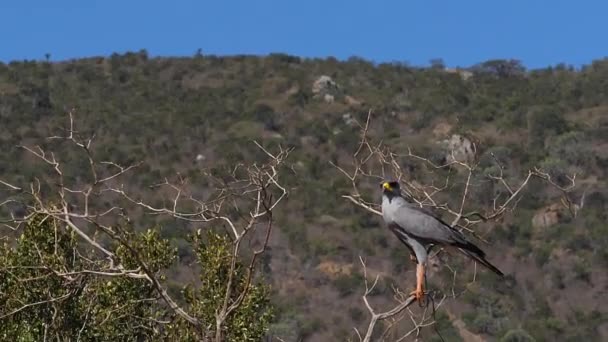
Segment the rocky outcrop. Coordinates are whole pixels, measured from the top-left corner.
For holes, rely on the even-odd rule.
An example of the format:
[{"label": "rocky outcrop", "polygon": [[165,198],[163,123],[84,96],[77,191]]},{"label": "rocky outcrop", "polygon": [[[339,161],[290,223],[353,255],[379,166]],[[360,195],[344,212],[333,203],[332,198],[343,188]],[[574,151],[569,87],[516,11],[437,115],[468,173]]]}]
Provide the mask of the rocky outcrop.
[{"label": "rocky outcrop", "polygon": [[323,96],[323,100],[327,103],[333,103],[335,99],[334,95],[328,94],[324,94]]},{"label": "rocky outcrop", "polygon": [[342,118],[345,124],[347,125],[352,126],[356,125],[356,121],[353,117],[351,113],[346,113],[342,115]]},{"label": "rocky outcrop", "polygon": [[453,126],[446,122],[440,122],[434,126],[432,132],[436,139],[437,138],[443,138],[447,136],[452,131],[453,127]]},{"label": "rocky outcrop", "polygon": [[339,93],[340,89],[339,85],[330,77],[325,75],[322,75],[314,81],[313,85],[311,90],[314,98],[322,98],[325,102],[330,103],[334,102],[335,96]]},{"label": "rocky outcrop", "polygon": [[446,163],[451,163],[455,161],[464,162],[469,163],[475,161],[476,148],[475,144],[468,138],[462,135],[458,134],[454,134],[448,139],[444,140],[441,142],[444,147],[446,152],[445,157]]},{"label": "rocky outcrop", "polygon": [[449,69],[451,68],[445,69],[446,74],[447,73],[452,73],[457,74],[465,81],[469,79],[474,76],[473,72],[466,70],[457,68],[455,69]]},{"label": "rocky outcrop", "polygon": [[337,83],[330,77],[325,75],[322,75],[314,81],[312,88],[312,92],[314,95],[321,94],[330,93],[334,91],[339,89],[339,87]]},{"label": "rocky outcrop", "polygon": [[546,228],[550,227],[564,221],[568,218],[568,210],[562,204],[556,203],[541,209],[536,212],[532,219],[532,225],[535,229],[539,229]]},{"label": "rocky outcrop", "polygon": [[358,107],[363,106],[363,102],[351,96],[347,95],[344,98],[345,103],[350,106],[353,107]]},{"label": "rocky outcrop", "polygon": [[334,279],[340,276],[344,275],[348,275],[352,274],[353,268],[353,264],[341,264],[331,261],[325,261],[320,263],[317,267],[317,269],[331,279]]}]

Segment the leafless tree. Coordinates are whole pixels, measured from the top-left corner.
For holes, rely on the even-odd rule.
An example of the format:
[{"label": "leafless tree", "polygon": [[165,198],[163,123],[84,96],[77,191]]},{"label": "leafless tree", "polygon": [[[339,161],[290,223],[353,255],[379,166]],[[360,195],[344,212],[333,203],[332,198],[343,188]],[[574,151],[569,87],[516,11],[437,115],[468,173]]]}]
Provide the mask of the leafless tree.
[{"label": "leafless tree", "polygon": [[[372,195],[378,195],[378,191],[367,191],[378,187],[381,180],[395,180],[399,181],[406,196],[421,206],[443,213],[450,218],[451,226],[486,243],[484,237],[476,231],[476,226],[482,223],[496,222],[506,214],[515,210],[527,187],[533,178],[541,179],[562,192],[564,205],[574,214],[580,206],[571,202],[569,194],[575,186],[576,175],[569,178],[570,184],[564,187],[553,182],[550,175],[536,167],[519,176],[507,176],[505,172],[506,167],[492,154],[497,173],[483,173],[476,161],[460,160],[452,150],[445,163],[438,164],[426,156],[417,155],[409,146],[405,153],[396,153],[393,145],[389,146],[380,139],[374,140],[372,136],[372,114],[370,110],[364,123],[358,123],[360,130],[360,139],[350,163],[342,165],[333,164],[338,171],[349,180],[351,187],[350,193],[341,195],[344,199],[374,215],[382,215],[379,203]],[[365,263],[361,258],[365,281],[364,303],[370,315],[369,323],[364,334],[355,329],[357,335],[361,341],[370,341],[376,325],[380,321],[388,321],[387,327],[381,336],[382,341],[387,333],[399,323],[405,321],[412,322],[412,329],[397,339],[401,341],[412,336],[418,336],[421,329],[434,324],[433,315],[428,315],[428,304],[432,302],[436,311],[446,299],[455,298],[461,294],[455,288],[457,269],[447,264],[443,264],[454,274],[451,289],[445,289],[441,294],[427,302],[421,313],[415,313],[408,308],[415,302],[415,297],[402,294],[401,289],[395,289],[397,304],[388,310],[380,312],[369,303],[368,296],[378,282],[377,276],[370,286]],[[471,188],[475,186],[474,178],[492,182],[500,189],[489,204],[475,208],[471,200]],[[407,162],[417,162],[429,171],[451,170],[427,181],[415,179],[402,167]],[[446,251],[441,249],[431,254],[431,259],[436,258]],[[476,270],[469,282],[476,282]]]},{"label": "leafless tree", "polygon": [[[177,315],[207,332],[214,325],[215,336],[207,338],[222,341],[222,327],[227,318],[240,306],[246,296],[253,278],[256,262],[260,255],[265,252],[272,231],[273,211],[286,197],[289,191],[282,185],[281,176],[290,150],[278,147],[276,152],[271,152],[258,143],[254,142],[267,158],[262,162],[236,165],[229,173],[219,178],[208,172],[204,173],[209,184],[203,198],[197,198],[187,180],[177,174],[176,181],[165,180],[151,188],[158,190],[158,194],[170,194],[167,206],[157,207],[144,198],[139,198],[129,190],[127,177],[133,176],[142,162],[124,165],[111,161],[98,160],[92,146],[95,137],[86,137],[76,129],[72,110],[69,114],[69,123],[63,134],[49,137],[47,141],[57,141],[83,153],[88,168],[87,177],[66,177],[66,165],[60,161],[62,156],[38,146],[19,146],[48,168],[48,178],[46,182],[36,178],[23,185],[0,180],[0,184],[10,195],[0,203],[0,209],[17,203],[27,208],[25,216],[14,215],[10,209],[10,216],[2,222],[3,228],[18,231],[30,218],[41,215],[62,223],[64,227],[57,228],[71,230],[108,262],[99,263],[100,268],[78,272],[67,270],[52,270],[55,274],[66,277],[73,277],[85,273],[106,277],[126,277],[140,279],[153,285],[159,296]],[[233,240],[231,267],[222,305],[216,309],[216,322],[202,322],[177,303],[166,290],[159,276],[150,270],[145,257],[139,254],[124,230],[115,224],[118,220],[129,220],[129,208],[138,207],[151,215],[164,215],[203,226],[221,224],[227,226]],[[138,264],[137,269],[126,269],[116,256],[101,240],[102,235],[130,251]],[[232,285],[234,270],[237,260],[249,258],[245,289],[242,293],[234,294]],[[255,231],[259,231],[257,241],[244,253],[243,243],[246,238],[253,236]],[[115,204],[109,208],[104,208],[103,203],[109,199]],[[41,303],[24,303],[23,309]]]}]

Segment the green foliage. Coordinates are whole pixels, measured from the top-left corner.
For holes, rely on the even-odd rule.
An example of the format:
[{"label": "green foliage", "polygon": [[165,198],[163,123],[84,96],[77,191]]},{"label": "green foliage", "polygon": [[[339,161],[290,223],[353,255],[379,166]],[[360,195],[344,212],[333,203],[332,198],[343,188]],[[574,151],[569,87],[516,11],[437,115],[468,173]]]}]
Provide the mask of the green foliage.
[{"label": "green foliage", "polygon": [[590,282],[591,280],[591,276],[590,267],[589,263],[584,260],[580,260],[576,262],[575,263],[573,267],[573,271],[575,278],[586,282]]},{"label": "green foliage", "polygon": [[457,330],[450,321],[449,316],[445,312],[441,311],[437,311],[435,315],[436,327],[436,333],[432,333],[431,341],[436,342],[442,341],[449,342],[462,342],[463,340]]},{"label": "green foliage", "polygon": [[496,327],[494,323],[494,319],[486,313],[482,313],[476,316],[472,322],[471,328],[476,332],[479,333],[494,335],[497,331]]},{"label": "green foliage", "polygon": [[[84,135],[95,133],[93,152],[98,159],[122,163],[145,162],[126,186],[135,197],[149,198],[148,187],[178,173],[191,183],[207,171],[221,180],[230,165],[259,158],[260,152],[248,142],[255,139],[265,146],[270,142],[293,148],[297,163],[284,179],[289,183],[290,195],[286,210],[276,214],[277,239],[268,280],[283,286],[293,274],[282,270],[300,270],[305,285],[318,275],[310,266],[323,254],[346,258],[361,255],[388,262],[380,263],[381,271],[397,277],[412,270],[408,249],[391,245],[394,238],[378,227],[381,221],[339,197],[352,191],[350,182],[330,165],[329,160],[343,166],[350,164],[359,136],[357,128],[345,125],[341,115],[350,112],[361,123],[370,108],[373,114],[369,136],[407,154],[407,147],[438,162],[445,154],[435,153],[433,130],[439,121],[454,125],[453,132],[470,131],[481,136],[479,167],[468,197],[468,204],[490,203],[495,196],[508,194],[500,184],[484,176],[499,174],[490,152],[500,160],[508,184],[514,188],[526,170],[540,165],[560,184],[567,183],[566,175],[576,171],[578,184],[586,184],[572,193],[575,198],[588,186],[584,207],[576,218],[541,231],[532,229],[530,221],[536,210],[556,201],[556,193],[534,178],[516,202],[516,212],[494,226],[481,223],[479,234],[497,247],[491,258],[499,264],[516,262],[515,272],[550,271],[557,289],[574,275],[587,290],[582,295],[593,294],[591,278],[598,267],[608,267],[606,206],[600,194],[605,192],[608,161],[604,146],[608,132],[605,117],[608,100],[608,60],[599,60],[579,70],[564,65],[528,71],[516,60],[491,60],[463,70],[445,70],[437,60],[433,68],[416,68],[401,62],[377,64],[355,57],[342,62],[335,59],[308,59],[285,55],[220,57],[199,53],[193,58],[151,58],[143,51],[58,63],[28,61],[0,64],[0,180],[27,184],[33,179],[46,179],[48,168],[32,162],[17,147],[57,133],[56,127],[65,127],[65,108],[76,108],[77,130]],[[342,298],[334,299],[335,283],[300,291],[292,297],[288,284],[273,296],[283,297],[297,314],[281,316],[275,324],[283,333],[284,340],[298,340],[300,327],[315,329],[309,298],[318,298],[314,305],[331,316],[344,318],[332,332],[352,329],[354,317],[337,308],[352,307],[350,293],[362,287],[356,280],[340,279]],[[139,231],[162,223],[158,218],[137,214],[131,219],[138,224],[128,238],[140,241],[137,248],[153,259],[160,276],[169,263],[184,274],[200,256],[185,237],[192,227],[167,227],[163,235],[173,246]],[[506,304],[520,303],[501,322],[497,336],[521,325],[538,340],[556,339],[552,311],[531,312],[521,293],[534,293],[544,282],[521,282],[505,299]],[[65,163],[65,174],[72,179],[86,181],[87,162],[55,141],[44,141],[42,148],[50,147]],[[451,176],[448,202],[462,186],[449,170],[431,170],[406,161],[406,178],[436,185],[437,175]],[[331,105],[313,97],[311,85],[319,75],[330,75],[340,86],[340,94]],[[111,280],[113,292],[127,299],[141,280],[123,281],[87,275],[87,290]],[[43,276],[66,288],[49,294],[60,296],[77,285],[32,269],[24,277]],[[550,255],[577,250],[578,264],[558,265]],[[315,220],[322,215],[350,218],[334,226],[318,228]],[[71,266],[101,269],[108,265],[63,257],[55,266],[71,260]],[[363,198],[377,204],[377,187],[360,184]],[[184,322],[163,316],[195,341],[199,336]],[[569,322],[562,322],[562,336],[586,336]],[[123,264],[137,265],[129,251],[113,245]],[[186,292],[196,295],[190,304],[202,306],[202,299],[216,292],[202,293],[192,286]],[[166,287],[179,298],[184,278],[169,280]],[[487,316],[496,317],[486,308],[472,317],[484,331]],[[491,277],[478,282],[498,293],[505,285]],[[333,239],[324,239],[320,229],[339,230],[339,248]],[[537,296],[574,296],[549,289]],[[346,104],[346,94],[364,105]],[[148,309],[167,313],[165,304]],[[525,319],[537,323],[531,328],[524,324]],[[581,316],[579,326],[593,317]],[[204,161],[195,161],[198,154],[206,156]],[[38,299],[48,298],[46,294],[35,293]],[[206,193],[206,185],[195,190]],[[151,289],[142,286],[140,295]],[[16,301],[5,306],[14,309]]]},{"label": "green foliage", "polygon": [[[0,251],[0,314],[3,318],[0,330],[1,340],[22,341],[40,341],[45,336],[76,340],[136,340],[159,336],[159,329],[151,318],[160,318],[164,311],[157,303],[152,285],[142,280],[124,277],[98,277],[89,273],[78,273],[98,269],[98,264],[78,256],[79,250],[75,236],[65,231],[58,222],[39,216],[27,223],[14,249],[5,244]],[[154,272],[171,262],[172,253],[168,245],[161,242],[152,231],[135,237],[138,252],[151,255],[149,267]],[[127,262],[130,257],[121,252]]]},{"label": "green foliage", "polygon": [[[116,272],[108,269],[107,260],[95,261],[95,254],[79,246],[76,236],[63,225],[49,217],[36,216],[27,223],[15,246],[3,245],[0,250],[0,339],[10,341],[66,340],[107,341],[168,340],[193,341],[201,339],[202,329],[187,322],[169,310],[160,300],[156,288],[147,280],[121,276],[105,276],[97,272]],[[222,306],[231,262],[231,243],[224,237],[212,233],[204,243],[198,236],[194,240],[194,246],[201,269],[201,287],[189,287],[185,292],[186,309],[203,322],[212,322],[210,334],[215,332],[215,311]],[[248,292],[243,292],[249,280],[246,267],[237,261],[234,268],[231,304],[243,293],[242,304],[233,311],[222,326],[224,341],[259,341],[266,333],[272,316],[267,287],[253,283]],[[127,269],[139,269],[138,257],[144,260],[149,271],[162,279],[162,271],[173,263],[176,251],[167,240],[160,239],[158,230],[148,230],[141,233],[126,233],[125,241],[129,241],[129,247],[121,243],[113,248],[118,263]]]},{"label": "green foliage", "polygon": [[305,106],[312,98],[312,94],[305,91],[299,90],[298,91],[290,95],[288,101],[289,104],[294,106],[301,107]]},{"label": "green foliage", "polygon": [[496,293],[490,292],[484,292],[483,294],[477,293],[472,293],[466,296],[476,308],[475,313],[470,313],[465,316],[465,321],[472,331],[495,336],[509,326],[510,320],[508,313],[511,311],[512,304],[502,296]]},{"label": "green foliage", "polygon": [[363,283],[363,277],[359,274],[353,273],[351,274],[342,274],[338,276],[334,281],[333,279],[333,284],[338,291],[339,295],[343,297],[350,295],[361,290],[361,286]]},{"label": "green foliage", "polygon": [[358,307],[350,307],[348,311],[349,315],[351,318],[355,323],[359,323],[362,322],[366,315],[362,309]]},{"label": "green foliage", "polygon": [[564,133],[568,129],[567,124],[560,109],[552,106],[541,106],[531,110],[528,114],[528,143],[531,148],[536,149],[542,149],[545,145],[545,138],[552,134],[557,135]]},{"label": "green foliage", "polygon": [[589,137],[580,131],[572,131],[558,136],[550,142],[549,148],[549,152],[552,157],[561,159],[569,165],[590,170],[589,169],[593,164],[594,157],[589,142]]},{"label": "green foliage", "polygon": [[536,262],[537,263],[539,267],[541,267],[546,264],[549,259],[551,253],[553,249],[553,245],[549,242],[539,242],[541,246],[534,248],[534,255]]},{"label": "green foliage", "polygon": [[514,330],[509,330],[500,340],[500,342],[535,342],[536,340],[528,333],[525,330],[521,329],[512,329]]},{"label": "green foliage", "polygon": [[[192,312],[205,322],[215,322],[216,311],[224,305],[226,288],[230,278],[232,275],[231,292],[228,301],[229,305],[239,300],[239,296],[245,293],[240,306],[230,315],[222,327],[225,340],[230,341],[260,341],[265,334],[272,319],[273,315],[269,300],[269,288],[263,284],[250,283],[249,272],[247,267],[239,262],[232,263],[233,247],[227,236],[208,231],[206,235],[199,232],[191,237],[196,252],[197,260],[201,267],[201,273],[200,277],[201,285],[197,288],[187,287],[184,292],[185,300]],[[181,327],[174,328],[179,331]],[[195,334],[188,336],[194,338]]]},{"label": "green foliage", "polygon": [[258,138],[262,135],[263,130],[263,126],[261,123],[246,121],[239,121],[232,125],[229,129],[227,133],[231,136],[237,139],[250,140]]},{"label": "green foliage", "polygon": [[566,176],[568,176],[568,168],[566,162],[562,159],[548,157],[541,162],[540,166],[542,170],[549,174],[554,181],[559,184],[566,185],[567,180]]},{"label": "green foliage", "polygon": [[299,328],[301,337],[304,338],[308,337],[314,333],[315,333],[321,330],[325,327],[325,325],[322,319],[318,317],[315,317],[307,319],[304,320]]}]

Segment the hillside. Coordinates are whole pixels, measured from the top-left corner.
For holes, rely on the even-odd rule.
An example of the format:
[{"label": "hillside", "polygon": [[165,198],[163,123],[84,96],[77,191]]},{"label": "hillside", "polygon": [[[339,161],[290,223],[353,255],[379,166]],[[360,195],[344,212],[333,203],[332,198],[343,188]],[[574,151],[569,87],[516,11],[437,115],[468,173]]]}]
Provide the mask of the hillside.
[{"label": "hillside", "polygon": [[[251,141],[256,140],[270,148],[278,145],[293,148],[290,158],[292,169],[285,180],[291,194],[276,212],[276,226],[259,275],[272,284],[276,315],[271,334],[286,341],[327,341],[357,339],[353,327],[365,329],[369,317],[361,297],[365,289],[359,257],[365,259],[369,274],[381,276],[373,295],[374,305],[387,307],[393,300],[393,286],[408,292],[413,285],[415,265],[409,260],[408,251],[383,226],[381,220],[341,197],[352,192],[351,183],[333,164],[349,168],[360,139],[360,127],[371,110],[370,140],[382,142],[403,155],[409,149],[440,164],[447,156],[439,143],[457,134],[476,144],[473,159],[480,170],[469,195],[471,208],[488,209],[497,190],[487,177],[493,170],[493,155],[503,163],[508,181],[517,184],[535,165],[548,172],[556,183],[567,186],[569,175],[576,174],[576,186],[566,195],[580,206],[575,216],[561,205],[564,194],[542,181],[532,180],[514,211],[507,213],[500,221],[475,227],[489,244],[479,242],[494,263],[509,275],[503,281],[480,269],[473,284],[473,263],[455,255],[436,262],[428,283],[447,293],[455,276],[444,267],[445,262],[458,268],[457,290],[465,293],[446,302],[437,313],[437,326],[423,329],[424,339],[454,341],[482,339],[514,341],[514,334],[526,332],[537,340],[592,341],[608,340],[608,227],[606,223],[608,204],[608,60],[599,60],[577,71],[565,65],[529,71],[515,61],[490,61],[465,69],[451,70],[439,65],[424,69],[398,63],[376,64],[360,59],[304,59],[288,55],[216,57],[199,54],[190,58],[149,58],[145,51],[54,63],[29,61],[0,64],[0,179],[18,183],[34,179],[40,166],[15,146],[39,143],[65,125],[68,111],[73,109],[80,130],[95,134],[94,149],[99,158],[123,163],[144,162],[127,186],[131,192],[162,202],[148,186],[179,174],[196,182],[204,169],[222,170],[244,160],[255,161],[261,153]],[[186,234],[200,226],[132,212],[140,228],[156,223],[179,250],[180,260],[166,282],[171,291],[178,292],[183,281],[191,280],[189,251],[183,248]],[[405,157],[401,165],[409,179],[427,183],[464,176],[457,170],[431,170]],[[378,183],[367,180],[359,184],[367,200],[380,202]],[[74,155],[64,154],[70,168],[68,176],[78,179],[86,165]],[[462,184],[455,181],[441,198],[446,201],[457,201]],[[407,333],[408,324],[397,332]]]}]

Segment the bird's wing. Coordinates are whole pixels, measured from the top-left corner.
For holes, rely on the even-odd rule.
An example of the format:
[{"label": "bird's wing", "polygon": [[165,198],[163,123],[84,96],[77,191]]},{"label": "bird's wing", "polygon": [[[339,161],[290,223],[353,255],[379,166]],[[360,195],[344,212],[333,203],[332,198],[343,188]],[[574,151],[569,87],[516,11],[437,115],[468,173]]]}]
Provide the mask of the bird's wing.
[{"label": "bird's wing", "polygon": [[472,243],[467,240],[464,234],[448,225],[436,215],[409,203],[405,204],[401,203],[397,209],[393,211],[393,217],[394,223],[410,236],[414,239],[426,245],[430,244],[449,245],[457,247],[462,253],[479,262],[500,276],[505,275],[487,260],[486,260],[484,251]]},{"label": "bird's wing", "polygon": [[394,211],[393,221],[412,236],[430,243],[445,244],[451,245],[455,244],[459,245],[468,243],[462,233],[452,228],[437,216],[423,209],[410,204],[399,206],[399,209]]}]

